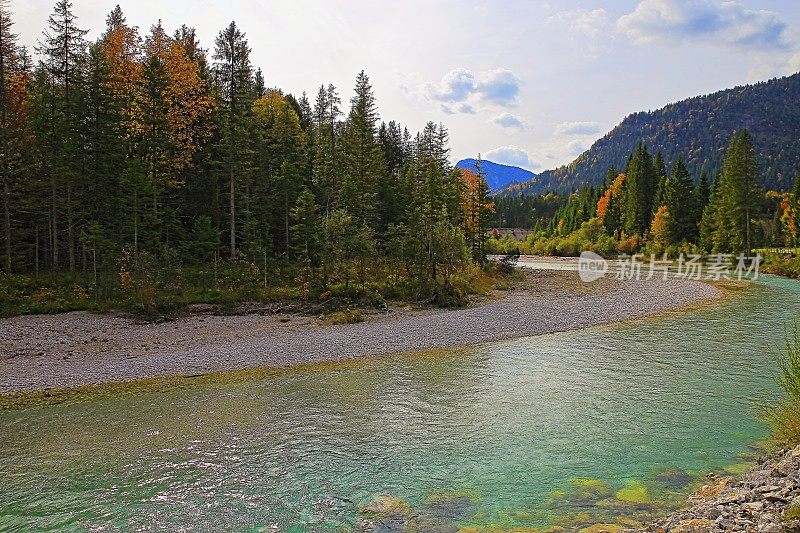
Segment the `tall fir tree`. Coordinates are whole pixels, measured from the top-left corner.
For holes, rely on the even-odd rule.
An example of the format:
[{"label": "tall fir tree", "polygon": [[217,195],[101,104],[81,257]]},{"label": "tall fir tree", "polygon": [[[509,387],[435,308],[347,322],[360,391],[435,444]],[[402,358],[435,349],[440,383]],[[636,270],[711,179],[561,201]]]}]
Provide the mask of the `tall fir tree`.
[{"label": "tall fir tree", "polygon": [[223,167],[228,183],[228,205],[229,243],[231,259],[236,257],[237,219],[236,209],[237,181],[245,179],[246,163],[250,156],[247,135],[253,98],[252,87],[252,66],[250,60],[250,48],[244,35],[232,21],[229,26],[218,35],[215,41],[214,66],[214,79],[224,111],[220,125],[222,130],[220,152]]},{"label": "tall fir tree", "polygon": [[3,198],[3,239],[4,243],[3,260],[3,266],[6,273],[11,273],[12,263],[11,190],[12,171],[11,134],[11,120],[14,78],[18,75],[19,64],[18,36],[12,31],[13,23],[8,5],[8,0],[0,0],[0,170],[2,174]]},{"label": "tall fir tree", "polygon": [[682,158],[678,158],[673,167],[666,188],[666,204],[670,219],[670,234],[672,243],[680,243],[684,241],[694,241],[697,233],[696,211],[694,197],[694,189],[691,176],[684,164]]},{"label": "tall fir tree", "polygon": [[69,271],[74,271],[76,264],[76,226],[75,211],[77,182],[82,175],[82,167],[85,162],[80,133],[82,119],[80,105],[87,46],[85,35],[89,32],[78,27],[72,4],[69,0],[58,0],[53,13],[48,20],[48,27],[37,50],[45,57],[45,64],[53,82],[56,122],[51,125],[57,132],[55,163],[52,176],[53,182],[53,262],[58,265],[59,211],[66,211],[67,250]]},{"label": "tall fir tree", "polygon": [[351,100],[351,108],[342,135],[342,160],[343,182],[339,192],[340,206],[370,227],[375,228],[378,221],[376,206],[378,198],[378,188],[383,174],[386,172],[380,145],[376,142],[378,117],[374,94],[367,75],[362,70],[356,78],[355,93]]},{"label": "tall fir tree", "polygon": [[626,168],[624,220],[625,231],[630,235],[637,234],[642,235],[650,226],[651,216],[653,208],[653,200],[656,182],[656,172],[654,168],[653,160],[643,143],[639,143]]}]

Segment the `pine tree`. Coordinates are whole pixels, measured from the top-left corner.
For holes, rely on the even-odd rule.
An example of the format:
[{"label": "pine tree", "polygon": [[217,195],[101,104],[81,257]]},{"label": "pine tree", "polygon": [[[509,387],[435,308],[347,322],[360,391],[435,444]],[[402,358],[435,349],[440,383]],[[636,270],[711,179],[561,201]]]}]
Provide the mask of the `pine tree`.
[{"label": "pine tree", "polygon": [[259,67],[255,72],[254,76],[253,85],[253,94],[255,98],[260,98],[266,95],[266,87],[264,78],[262,70]]},{"label": "pine tree", "polygon": [[291,211],[292,229],[292,244],[294,253],[304,265],[306,276],[310,277],[313,268],[318,264],[320,243],[319,238],[320,224],[319,209],[312,191],[307,188],[303,188],[299,195],[295,204]]},{"label": "pine tree", "polygon": [[662,205],[666,205],[667,199],[667,186],[668,178],[664,161],[660,150],[656,154],[653,165],[656,178],[656,186],[654,194],[653,209],[653,216]]},{"label": "pine tree", "polygon": [[73,194],[83,161],[82,145],[80,137],[81,116],[78,107],[79,96],[82,89],[80,83],[85,65],[85,52],[87,44],[84,37],[88,31],[80,29],[76,24],[77,17],[72,10],[72,3],[68,0],[58,0],[53,13],[48,20],[49,29],[44,32],[44,39],[37,50],[45,57],[46,68],[53,80],[56,122],[50,126],[57,131],[55,163],[52,176],[53,184],[53,210],[52,215],[54,248],[53,264],[58,267],[58,248],[57,244],[58,232],[59,206],[62,196],[59,186],[63,183],[63,201],[66,212],[66,222],[69,269],[73,272],[76,262],[76,241]]},{"label": "pine tree", "polygon": [[320,86],[313,111],[313,137],[312,179],[317,191],[319,200],[323,206],[326,214],[335,207],[339,185],[337,178],[339,170],[338,164],[339,140],[339,118],[341,114],[340,104],[341,100],[333,84],[326,86]]},{"label": "pine tree", "polygon": [[172,184],[171,164],[170,155],[174,150],[170,133],[169,116],[169,80],[165,62],[165,58],[169,44],[169,39],[159,21],[145,41],[145,52],[140,89],[136,106],[139,112],[139,129],[135,138],[136,154],[142,161],[148,189],[151,195],[146,214],[147,225],[138,234],[152,252],[161,242],[164,219],[162,211],[162,197],[166,188]]},{"label": "pine tree", "polygon": [[792,192],[794,199],[795,207],[798,212],[800,212],[800,173],[795,178],[792,190]]},{"label": "pine tree", "polygon": [[12,32],[13,23],[8,6],[8,0],[0,0],[0,160],[0,170],[2,174],[3,192],[3,213],[4,269],[7,273],[11,273],[12,263],[11,194],[11,136],[10,118],[13,78],[17,75],[19,54],[17,42],[17,35]]},{"label": "pine tree", "polygon": [[755,152],[748,130],[742,130],[732,139],[724,161],[722,176],[719,183],[721,208],[721,231],[717,243],[720,249],[726,244],[731,252],[743,251],[749,253],[752,247],[753,237],[752,219],[757,209],[760,193],[760,189]]},{"label": "pine tree", "polygon": [[700,175],[697,187],[695,188],[696,196],[696,201],[700,214],[709,201],[711,188],[706,171],[704,169]]},{"label": "pine tree", "polygon": [[652,158],[643,144],[640,143],[631,158],[626,169],[624,213],[624,228],[629,235],[642,234],[650,227],[651,215],[653,207],[653,201],[655,185],[655,172]]},{"label": "pine tree", "polygon": [[374,229],[377,224],[376,202],[378,198],[378,187],[385,169],[381,148],[376,139],[378,117],[374,95],[367,75],[362,70],[356,78],[355,94],[351,100],[351,109],[342,136],[342,157],[343,183],[339,192],[341,207]]},{"label": "pine tree", "polygon": [[693,241],[696,237],[696,230],[694,194],[692,179],[681,158],[678,158],[673,167],[666,189],[666,203],[671,223],[671,243],[679,243],[685,241]]},{"label": "pine tree", "polygon": [[102,230],[106,238],[118,235],[117,225],[119,221],[114,208],[118,201],[117,194],[119,169],[124,166],[126,151],[120,139],[124,137],[122,118],[117,102],[117,95],[113,89],[109,61],[101,45],[95,44],[89,50],[86,97],[87,102],[84,126],[85,147],[87,155],[84,215],[90,220],[94,221]]},{"label": "pine tree", "polygon": [[229,26],[219,34],[215,41],[216,46],[214,56],[215,62],[214,77],[224,109],[224,116],[222,122],[222,139],[221,154],[228,181],[229,209],[229,241],[231,258],[236,258],[236,207],[237,179],[244,178],[243,162],[248,159],[247,148],[245,139],[252,100],[252,68],[250,60],[250,49],[244,35],[232,21]]}]

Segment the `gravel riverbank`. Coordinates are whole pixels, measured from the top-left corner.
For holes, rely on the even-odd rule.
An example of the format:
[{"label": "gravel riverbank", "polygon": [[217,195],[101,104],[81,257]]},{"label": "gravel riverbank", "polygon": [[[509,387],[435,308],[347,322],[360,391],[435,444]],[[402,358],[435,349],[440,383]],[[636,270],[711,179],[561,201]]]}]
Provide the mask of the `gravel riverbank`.
[{"label": "gravel riverbank", "polygon": [[486,303],[461,309],[444,311],[396,309],[367,317],[365,322],[348,325],[326,325],[314,317],[298,315],[259,315],[225,316],[198,314],[164,323],[143,324],[126,317],[82,313],[28,316],[0,319],[0,394],[137,379],[156,376],[176,376],[261,367],[276,367],[436,348],[446,348],[575,329],[646,316],[720,297],[720,290],[701,282],[684,280],[603,280],[587,285],[580,283],[575,272],[539,272],[531,273],[526,283]]}]

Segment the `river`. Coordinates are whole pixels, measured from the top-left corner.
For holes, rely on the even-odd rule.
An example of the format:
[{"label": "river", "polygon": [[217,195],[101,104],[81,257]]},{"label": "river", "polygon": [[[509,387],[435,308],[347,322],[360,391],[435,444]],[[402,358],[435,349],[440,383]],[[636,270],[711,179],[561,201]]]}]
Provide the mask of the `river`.
[{"label": "river", "polygon": [[379,495],[391,495],[408,504],[409,514],[382,521],[379,530],[465,531],[543,528],[557,523],[574,529],[598,522],[629,523],[666,512],[683,499],[695,480],[709,471],[741,472],[743,456],[767,430],[756,418],[755,401],[775,394],[774,362],[785,327],[800,312],[800,282],[767,277],[722,301],[690,310],[612,325],[452,350],[369,358],[339,363],[201,378],[189,383],[166,380],[139,385],[110,385],[59,402],[39,401],[0,413],[0,530],[120,530],[348,531],[367,518],[358,511]]}]

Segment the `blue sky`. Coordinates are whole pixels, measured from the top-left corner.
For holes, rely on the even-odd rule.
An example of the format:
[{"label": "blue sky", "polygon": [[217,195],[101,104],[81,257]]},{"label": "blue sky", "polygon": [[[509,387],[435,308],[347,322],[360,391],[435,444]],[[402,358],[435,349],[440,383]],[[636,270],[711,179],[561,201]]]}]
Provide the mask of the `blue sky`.
[{"label": "blue sky", "polygon": [[[388,3],[362,0],[225,0],[120,0],[129,22],[145,32],[160,18],[170,31],[183,23],[196,27],[204,47],[211,48],[215,34],[233,19],[248,34],[254,65],[262,68],[268,84],[299,95],[304,90],[313,95],[321,83],[335,83],[347,102],[358,70],[365,69],[374,85],[382,117],[397,120],[418,131],[427,120],[442,121],[450,130],[454,160],[482,153],[485,158],[538,171],[567,163],[631,112],[659,108],[671,101],[800,71],[800,2],[793,0],[664,0],[564,1],[412,0]],[[32,45],[38,39],[55,2],[39,0],[12,0],[11,6],[23,44]],[[81,25],[96,39],[117,0],[72,0]]]}]

